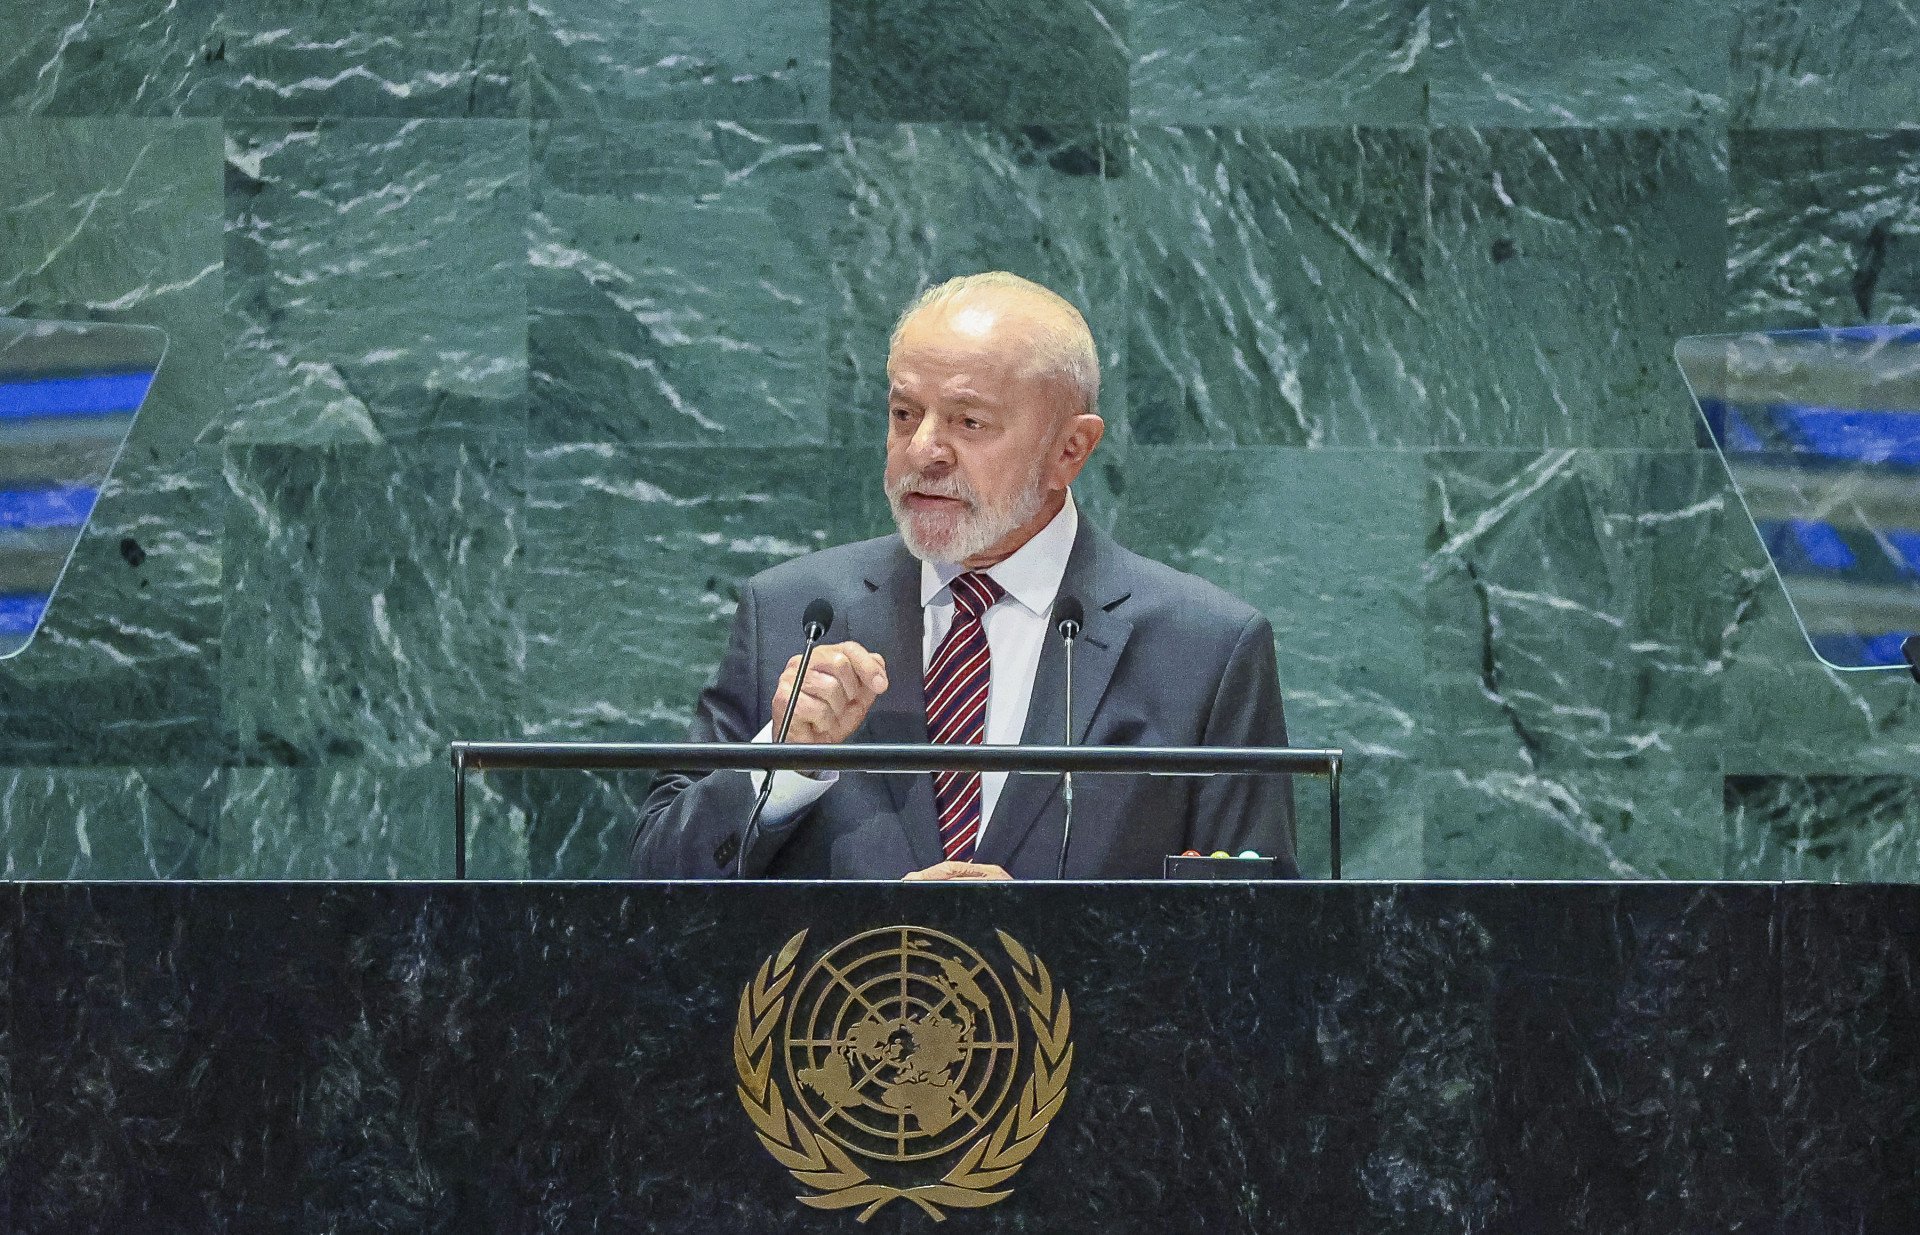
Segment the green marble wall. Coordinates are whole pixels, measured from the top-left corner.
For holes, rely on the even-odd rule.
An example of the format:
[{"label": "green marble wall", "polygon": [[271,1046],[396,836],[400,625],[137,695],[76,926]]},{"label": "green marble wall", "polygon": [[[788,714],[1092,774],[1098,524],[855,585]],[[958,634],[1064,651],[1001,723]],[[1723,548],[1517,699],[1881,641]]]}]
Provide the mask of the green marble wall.
[{"label": "green marble wall", "polygon": [[[932,279],[997,266],[1046,280],[1083,304],[1104,351],[1109,439],[1082,483],[1086,509],[1137,548],[1218,580],[1272,615],[1295,737],[1351,752],[1348,872],[1373,876],[1920,879],[1920,694],[1904,679],[1828,673],[1808,653],[1710,454],[1668,353],[1677,335],[1730,328],[1920,320],[1920,33],[1899,0],[1828,7],[1776,0],[1547,6],[1511,0],[1094,0],[1073,6],[1004,0],[669,3],[663,0],[432,0],[360,5],[56,0],[0,7],[0,312],[157,323],[174,352],[38,642],[0,669],[0,859],[10,877],[423,877],[449,872],[447,740],[461,736],[676,737],[722,639],[738,579],[783,558],[885,527],[876,487],[885,333],[901,301]],[[616,874],[639,780],[497,775],[475,785],[475,869],[493,875]],[[1325,863],[1317,795],[1302,792],[1306,861]]]}]

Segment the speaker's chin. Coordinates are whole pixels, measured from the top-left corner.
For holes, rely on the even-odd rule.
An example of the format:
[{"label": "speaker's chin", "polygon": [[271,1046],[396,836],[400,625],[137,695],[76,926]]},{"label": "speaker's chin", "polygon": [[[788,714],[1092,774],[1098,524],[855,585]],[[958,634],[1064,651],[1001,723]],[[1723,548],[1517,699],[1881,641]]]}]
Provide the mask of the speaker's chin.
[{"label": "speaker's chin", "polygon": [[895,509],[896,525],[908,549],[916,558],[937,565],[956,563],[966,557],[964,541],[970,516],[964,514],[949,516]]}]

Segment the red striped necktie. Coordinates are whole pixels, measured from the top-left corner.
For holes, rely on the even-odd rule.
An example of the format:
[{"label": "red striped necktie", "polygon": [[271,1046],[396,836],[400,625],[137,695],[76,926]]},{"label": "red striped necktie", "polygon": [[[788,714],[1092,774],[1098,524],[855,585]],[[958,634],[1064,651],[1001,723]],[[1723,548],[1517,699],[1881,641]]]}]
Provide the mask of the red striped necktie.
[{"label": "red striped necktie", "polygon": [[[927,672],[925,682],[929,736],[932,742],[979,744],[983,740],[990,683],[990,651],[981,616],[1006,593],[1003,588],[984,573],[970,572],[957,576],[950,585],[955,604],[954,619]],[[933,779],[943,851],[949,860],[971,861],[982,825],[980,776],[976,773],[937,772]]]}]

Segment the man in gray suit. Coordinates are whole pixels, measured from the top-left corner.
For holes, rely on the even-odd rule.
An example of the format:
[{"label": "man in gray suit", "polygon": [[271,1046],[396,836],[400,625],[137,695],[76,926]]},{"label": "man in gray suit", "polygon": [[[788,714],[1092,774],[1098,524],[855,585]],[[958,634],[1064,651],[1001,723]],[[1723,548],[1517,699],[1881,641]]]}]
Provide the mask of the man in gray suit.
[{"label": "man in gray suit", "polygon": [[[810,554],[759,574],[744,585],[725,657],[700,699],[690,741],[766,741],[794,691],[804,610],[818,597],[832,603],[835,619],[799,690],[789,742],[1063,742],[1063,653],[1047,619],[1057,596],[1077,597],[1086,616],[1074,663],[1073,744],[1286,746],[1271,627],[1260,613],[1210,584],[1129,552],[1078,514],[1069,489],[1104,432],[1097,408],[1099,370],[1090,333],[1076,308],[1049,290],[1007,273],[961,277],[925,293],[903,314],[890,346],[886,486],[899,534]],[[760,780],[757,773],[662,774],[649,794],[631,852],[637,878],[722,878],[734,873],[791,878],[988,879],[1053,877],[1065,818],[1059,777],[1032,775],[775,775],[768,807],[746,854],[739,853]],[[1294,875],[1291,787],[1286,776],[1161,777],[1081,774],[1066,874],[1079,879],[1157,878],[1167,853],[1257,850]]]}]

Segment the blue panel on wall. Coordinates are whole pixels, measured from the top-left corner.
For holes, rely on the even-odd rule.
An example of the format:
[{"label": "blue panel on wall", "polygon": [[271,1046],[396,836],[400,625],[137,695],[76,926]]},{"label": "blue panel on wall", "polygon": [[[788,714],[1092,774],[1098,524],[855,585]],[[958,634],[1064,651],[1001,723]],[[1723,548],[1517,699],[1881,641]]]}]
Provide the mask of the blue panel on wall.
[{"label": "blue panel on wall", "polygon": [[1806,451],[1827,457],[1861,463],[1886,463],[1920,465],[1920,416],[1912,412],[1856,410],[1788,405],[1769,406],[1767,413],[1782,430],[1792,435]]},{"label": "blue panel on wall", "polygon": [[0,418],[13,419],[34,417],[103,415],[131,413],[139,408],[154,377],[152,371],[26,381],[0,382]]},{"label": "blue panel on wall", "polygon": [[1853,568],[1858,560],[1834,527],[1824,523],[1796,519],[1787,525],[1805,562],[1816,569],[1839,571]]},{"label": "blue panel on wall", "polygon": [[80,486],[55,486],[31,489],[0,490],[0,529],[14,530],[84,526],[98,496],[98,488]]},{"label": "blue panel on wall", "polygon": [[47,594],[0,594],[0,635],[29,636],[34,632],[50,598]]}]

